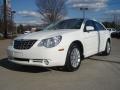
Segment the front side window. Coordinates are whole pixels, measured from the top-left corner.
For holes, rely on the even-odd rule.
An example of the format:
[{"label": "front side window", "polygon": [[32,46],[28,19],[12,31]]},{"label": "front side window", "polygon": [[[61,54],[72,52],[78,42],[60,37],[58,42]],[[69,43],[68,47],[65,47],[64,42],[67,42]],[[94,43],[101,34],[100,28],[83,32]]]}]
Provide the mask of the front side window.
[{"label": "front side window", "polygon": [[[93,21],[91,20],[90,20],[86,21],[86,22],[84,30],[87,31],[86,27],[89,26],[93,26],[91,27],[95,28],[94,25]],[[96,29],[92,30],[92,31],[96,31],[94,30]]]},{"label": "front side window", "polygon": [[69,20],[65,20],[58,22],[54,23],[45,28],[44,30],[53,30],[66,29],[80,29],[83,21],[83,19],[67,19]]}]

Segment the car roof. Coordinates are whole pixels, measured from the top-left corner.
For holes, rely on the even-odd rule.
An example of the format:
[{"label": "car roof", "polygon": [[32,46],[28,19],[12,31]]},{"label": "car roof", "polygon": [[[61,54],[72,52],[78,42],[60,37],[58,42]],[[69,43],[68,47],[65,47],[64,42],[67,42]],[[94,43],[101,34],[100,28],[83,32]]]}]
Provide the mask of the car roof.
[{"label": "car roof", "polygon": [[86,18],[71,18],[67,19],[63,19],[65,20],[76,19],[85,21],[90,20],[98,22],[96,19],[92,19]]}]

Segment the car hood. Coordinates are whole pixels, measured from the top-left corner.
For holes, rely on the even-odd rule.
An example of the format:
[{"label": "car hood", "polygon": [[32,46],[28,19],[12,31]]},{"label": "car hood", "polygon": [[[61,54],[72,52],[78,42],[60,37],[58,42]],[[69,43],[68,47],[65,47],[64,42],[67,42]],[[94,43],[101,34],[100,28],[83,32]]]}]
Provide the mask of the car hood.
[{"label": "car hood", "polygon": [[61,35],[72,32],[77,31],[75,30],[71,29],[73,30],[69,29],[68,30],[66,29],[62,29],[60,30],[52,30],[46,31],[48,30],[44,31],[41,31],[28,34],[24,35],[22,35],[16,38],[17,39],[38,39],[36,40],[48,38],[56,36]]}]

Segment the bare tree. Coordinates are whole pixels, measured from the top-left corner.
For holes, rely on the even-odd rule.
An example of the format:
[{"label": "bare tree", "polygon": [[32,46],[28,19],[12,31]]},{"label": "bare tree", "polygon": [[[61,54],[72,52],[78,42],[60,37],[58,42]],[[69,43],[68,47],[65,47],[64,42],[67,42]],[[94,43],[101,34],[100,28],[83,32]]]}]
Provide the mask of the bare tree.
[{"label": "bare tree", "polygon": [[38,12],[41,14],[42,18],[41,19],[44,23],[49,24],[60,20],[65,16],[66,12],[66,5],[65,4],[67,0],[36,0],[36,4],[38,8]]}]

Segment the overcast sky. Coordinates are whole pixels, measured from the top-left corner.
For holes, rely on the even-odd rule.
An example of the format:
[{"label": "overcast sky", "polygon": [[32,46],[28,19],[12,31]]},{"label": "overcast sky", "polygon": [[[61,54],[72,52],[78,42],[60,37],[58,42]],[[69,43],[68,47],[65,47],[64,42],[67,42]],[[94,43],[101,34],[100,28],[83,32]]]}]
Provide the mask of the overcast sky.
[{"label": "overcast sky", "polygon": [[[98,20],[102,20],[107,17],[105,17],[106,12],[107,14],[112,13],[119,13],[120,15],[120,0],[68,0],[66,4],[67,6],[68,13],[66,17],[67,18],[81,18],[82,16],[82,10],[81,12],[79,8],[82,7],[88,7],[89,9],[90,10],[86,11],[86,17],[89,18],[93,18]],[[12,4],[12,9],[16,11],[15,18],[14,18],[17,24],[18,23],[41,23],[39,12],[38,14],[37,11],[38,8],[36,7],[35,0],[11,0]]]}]

